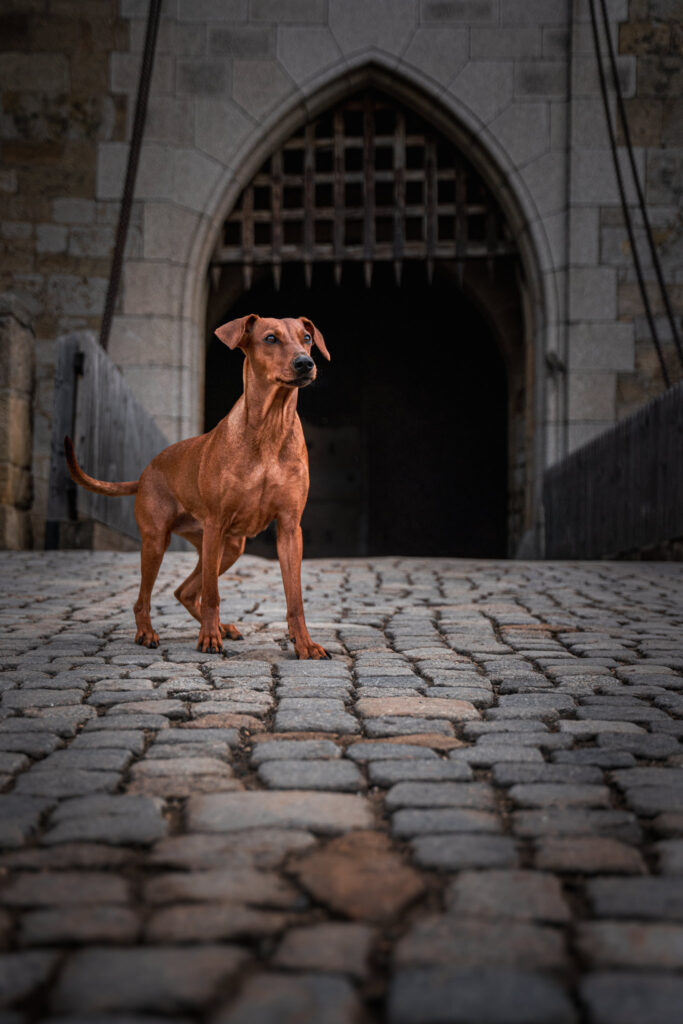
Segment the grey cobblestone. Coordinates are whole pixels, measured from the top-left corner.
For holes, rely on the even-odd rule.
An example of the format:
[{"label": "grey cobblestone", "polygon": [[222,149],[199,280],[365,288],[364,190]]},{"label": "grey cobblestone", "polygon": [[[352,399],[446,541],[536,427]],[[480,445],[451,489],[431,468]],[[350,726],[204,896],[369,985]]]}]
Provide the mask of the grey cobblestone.
[{"label": "grey cobblestone", "polygon": [[193,560],[183,553],[166,556],[155,594],[159,650],[134,648],[129,619],[137,583],[137,555],[38,552],[0,556],[10,570],[0,604],[0,778],[0,983],[9,1024],[41,1019],[68,1024],[190,1024],[271,1024],[288,1016],[321,1024],[554,1023],[629,1024],[651,1019],[679,1024],[683,959],[683,574],[674,564],[473,562],[410,559],[310,562],[303,569],[309,628],[334,654],[329,662],[297,662],[287,644],[278,564],[244,557],[221,583],[226,605],[245,636],[221,657],[194,651],[196,629],[172,595]]}]

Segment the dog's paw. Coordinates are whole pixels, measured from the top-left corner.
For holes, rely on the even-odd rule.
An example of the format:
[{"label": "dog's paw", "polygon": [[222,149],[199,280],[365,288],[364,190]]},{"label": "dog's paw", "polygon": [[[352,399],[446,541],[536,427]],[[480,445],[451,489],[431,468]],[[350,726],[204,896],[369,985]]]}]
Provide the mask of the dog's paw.
[{"label": "dog's paw", "polygon": [[158,648],[160,640],[159,636],[155,631],[151,630],[139,629],[136,634],[135,641],[136,644],[150,648]]},{"label": "dog's paw", "polygon": [[299,660],[318,660],[329,659],[331,657],[321,645],[309,640],[307,643],[303,643],[297,644],[295,641],[295,649]]},{"label": "dog's paw", "polygon": [[203,653],[222,653],[223,649],[222,640],[219,632],[201,629],[200,632],[197,645],[197,650]]},{"label": "dog's paw", "polygon": [[221,635],[223,638],[227,638],[233,641],[242,640],[243,636],[239,631],[234,624],[222,624],[221,622],[220,629]]}]

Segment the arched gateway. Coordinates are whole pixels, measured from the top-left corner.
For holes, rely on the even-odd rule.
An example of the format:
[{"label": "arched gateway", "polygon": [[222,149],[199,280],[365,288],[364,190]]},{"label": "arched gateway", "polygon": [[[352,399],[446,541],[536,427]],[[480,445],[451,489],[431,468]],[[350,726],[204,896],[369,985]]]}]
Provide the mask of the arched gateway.
[{"label": "arched gateway", "polygon": [[[219,231],[210,261],[206,324],[205,427],[212,427],[241,392],[240,362],[211,336],[217,323],[248,313],[310,316],[324,333],[334,361],[321,369],[317,384],[300,395],[299,408],[310,448],[312,488],[303,528],[309,556],[384,554],[500,556],[514,553],[533,516],[533,479],[538,467],[533,331],[524,265],[515,234],[493,188],[445,129],[404,101],[368,85],[305,122],[271,153],[241,193]],[[270,553],[267,538],[253,550]]]}]

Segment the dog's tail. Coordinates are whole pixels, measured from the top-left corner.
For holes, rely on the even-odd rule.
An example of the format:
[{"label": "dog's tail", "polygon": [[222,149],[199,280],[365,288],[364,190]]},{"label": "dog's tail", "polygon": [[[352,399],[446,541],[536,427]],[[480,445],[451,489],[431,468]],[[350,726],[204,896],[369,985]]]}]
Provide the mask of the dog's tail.
[{"label": "dog's tail", "polygon": [[81,468],[76,460],[73,443],[70,437],[66,436],[64,440],[65,455],[71,477],[77,483],[89,491],[110,496],[121,496],[137,494],[139,481],[115,482],[100,481],[86,474]]}]

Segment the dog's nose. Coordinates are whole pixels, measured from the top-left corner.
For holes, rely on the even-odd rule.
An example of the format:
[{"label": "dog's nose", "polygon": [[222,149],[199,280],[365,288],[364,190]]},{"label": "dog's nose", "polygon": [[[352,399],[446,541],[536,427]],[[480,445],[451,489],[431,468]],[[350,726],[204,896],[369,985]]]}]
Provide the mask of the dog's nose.
[{"label": "dog's nose", "polygon": [[305,354],[300,354],[293,359],[292,364],[295,371],[299,374],[308,373],[314,368],[314,362],[310,357]]}]

